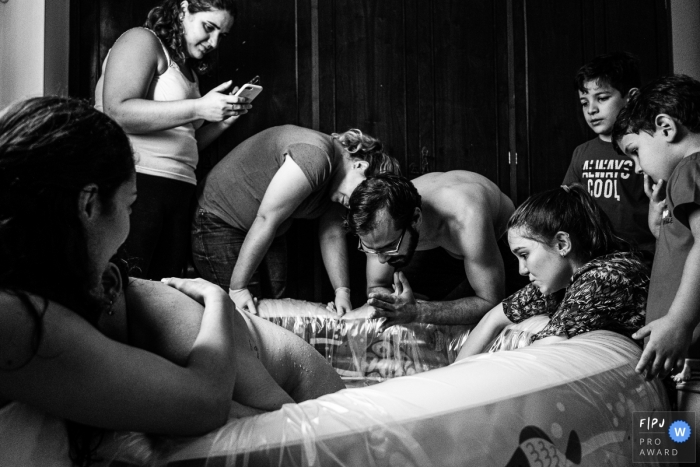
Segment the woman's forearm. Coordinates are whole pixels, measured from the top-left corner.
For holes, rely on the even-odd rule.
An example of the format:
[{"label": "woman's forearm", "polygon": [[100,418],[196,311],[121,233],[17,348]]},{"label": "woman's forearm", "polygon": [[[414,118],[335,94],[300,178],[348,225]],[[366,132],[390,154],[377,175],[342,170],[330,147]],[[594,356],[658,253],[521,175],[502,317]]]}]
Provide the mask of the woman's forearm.
[{"label": "woman's forearm", "polygon": [[204,297],[204,310],[202,316],[200,329],[193,344],[187,360],[186,368],[198,375],[202,380],[208,382],[205,388],[222,409],[217,415],[222,417],[223,423],[228,415],[228,406],[235,387],[237,368],[237,363],[234,338],[234,321],[235,309],[233,304],[226,294],[222,291],[218,294],[211,294]]},{"label": "woman's forearm", "polygon": [[492,341],[505,326],[512,323],[505,315],[503,311],[503,305],[500,303],[488,312],[481,320],[467,338],[456,360],[460,360],[470,356],[482,353],[487,345]]},{"label": "woman's forearm", "polygon": [[197,99],[190,99],[174,101],[155,101],[138,98],[134,98],[109,105],[105,104],[104,112],[118,122],[127,133],[138,134],[164,130],[184,125],[199,119],[196,108]]},{"label": "woman's forearm", "polygon": [[[347,249],[347,243],[345,233],[339,218],[336,222],[332,215],[328,216],[323,216],[319,225],[319,237],[323,262],[333,288],[336,289],[340,287],[349,287],[350,282]],[[335,213],[335,210],[330,210]]]},{"label": "woman's forearm", "polygon": [[230,290],[242,289],[247,287],[253,274],[261,262],[273,241],[277,230],[278,224],[270,219],[263,216],[258,215],[247,234],[241,249],[230,280]]}]

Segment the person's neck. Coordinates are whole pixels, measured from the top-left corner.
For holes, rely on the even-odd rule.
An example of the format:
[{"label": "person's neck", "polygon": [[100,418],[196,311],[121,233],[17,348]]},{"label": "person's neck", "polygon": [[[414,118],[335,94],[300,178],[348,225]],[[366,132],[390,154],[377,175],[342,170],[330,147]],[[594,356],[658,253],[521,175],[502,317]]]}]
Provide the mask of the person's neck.
[{"label": "person's neck", "polygon": [[440,238],[441,223],[437,220],[434,212],[431,208],[429,204],[424,201],[421,207],[421,220],[420,224],[417,228],[419,235],[419,246],[423,246],[427,244],[433,244]]},{"label": "person's neck", "polygon": [[696,153],[700,152],[700,133],[688,132],[685,138],[679,144],[681,145],[680,152],[684,158]]},{"label": "person's neck", "polygon": [[599,134],[598,136],[600,140],[601,140],[604,142],[611,143],[612,139],[610,138],[612,138],[611,134]]}]

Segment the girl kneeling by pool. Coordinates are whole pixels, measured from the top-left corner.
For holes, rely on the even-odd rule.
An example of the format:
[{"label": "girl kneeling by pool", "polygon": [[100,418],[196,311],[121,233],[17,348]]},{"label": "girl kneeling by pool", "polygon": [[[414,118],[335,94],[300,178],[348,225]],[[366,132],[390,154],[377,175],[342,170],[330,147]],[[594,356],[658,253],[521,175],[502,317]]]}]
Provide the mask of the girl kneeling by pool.
[{"label": "girl kneeling by pool", "polygon": [[520,274],[529,276],[530,284],[516,292],[487,313],[472,332],[458,355],[457,360],[482,352],[507,325],[520,322],[535,315],[548,315],[550,319],[548,324],[531,338],[534,346],[562,341],[589,331],[602,329],[617,332],[629,337],[643,325],[649,280],[648,270],[629,244],[615,234],[609,220],[585,189],[578,185],[562,187],[533,195],[515,211],[508,223],[508,239],[511,251],[518,258]]}]

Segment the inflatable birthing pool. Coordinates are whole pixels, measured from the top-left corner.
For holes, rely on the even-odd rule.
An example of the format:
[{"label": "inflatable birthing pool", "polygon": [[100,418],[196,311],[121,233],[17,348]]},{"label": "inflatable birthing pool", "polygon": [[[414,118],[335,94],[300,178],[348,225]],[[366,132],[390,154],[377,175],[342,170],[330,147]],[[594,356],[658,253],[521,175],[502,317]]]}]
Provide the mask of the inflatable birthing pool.
[{"label": "inflatable birthing pool", "polygon": [[297,405],[288,404],[278,411],[244,419],[233,420],[220,429],[198,439],[154,441],[135,435],[118,437],[109,443],[122,463],[161,466],[441,466],[626,466],[632,464],[632,414],[636,411],[669,411],[665,390],[659,381],[647,382],[633,370],[641,351],[634,342],[616,333],[596,330],[553,345],[478,355],[444,367],[394,378],[366,387],[351,388]]}]

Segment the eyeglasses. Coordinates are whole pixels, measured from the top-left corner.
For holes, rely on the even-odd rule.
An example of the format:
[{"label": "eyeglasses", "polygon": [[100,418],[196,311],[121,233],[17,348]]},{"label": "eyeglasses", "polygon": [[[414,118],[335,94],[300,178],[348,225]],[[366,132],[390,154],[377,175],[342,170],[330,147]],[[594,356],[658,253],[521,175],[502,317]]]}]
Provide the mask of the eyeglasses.
[{"label": "eyeglasses", "polygon": [[398,256],[402,241],[406,232],[406,228],[404,228],[399,238],[395,247],[391,249],[385,250],[377,250],[366,247],[362,242],[360,237],[358,245],[358,250],[368,254],[392,256]]}]

